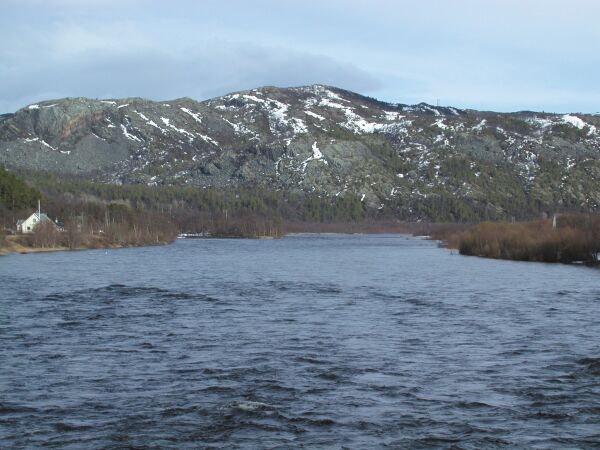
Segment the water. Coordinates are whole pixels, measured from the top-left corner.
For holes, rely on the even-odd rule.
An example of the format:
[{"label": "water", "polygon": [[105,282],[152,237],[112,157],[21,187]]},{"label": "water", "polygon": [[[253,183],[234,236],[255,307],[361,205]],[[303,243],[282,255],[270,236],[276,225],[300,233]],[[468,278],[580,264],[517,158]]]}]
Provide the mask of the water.
[{"label": "water", "polygon": [[186,240],[167,247],[8,256],[0,259],[0,448],[382,448],[597,448],[600,444],[600,271],[581,267],[487,260],[454,255],[430,242],[395,236],[311,236],[269,241],[217,240]]}]

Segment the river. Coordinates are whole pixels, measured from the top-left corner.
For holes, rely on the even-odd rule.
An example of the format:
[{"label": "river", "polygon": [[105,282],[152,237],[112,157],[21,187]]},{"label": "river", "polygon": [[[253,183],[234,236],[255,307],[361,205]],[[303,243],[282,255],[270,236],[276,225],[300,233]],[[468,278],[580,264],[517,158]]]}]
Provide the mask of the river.
[{"label": "river", "polygon": [[5,256],[0,261],[0,448],[184,448],[455,448],[598,448],[600,441],[600,271],[584,267],[501,261],[459,256],[436,246],[434,242],[390,235],[290,236],[279,240],[179,240],[171,246]]}]

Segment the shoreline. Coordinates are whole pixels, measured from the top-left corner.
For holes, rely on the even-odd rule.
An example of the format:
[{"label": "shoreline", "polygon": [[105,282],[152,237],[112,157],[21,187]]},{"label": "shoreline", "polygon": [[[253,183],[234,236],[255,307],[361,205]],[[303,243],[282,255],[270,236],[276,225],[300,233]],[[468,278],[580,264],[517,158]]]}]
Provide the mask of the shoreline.
[{"label": "shoreline", "polygon": [[153,243],[137,245],[123,245],[113,244],[99,245],[79,246],[71,248],[65,246],[45,247],[32,247],[23,245],[17,241],[16,236],[12,236],[6,236],[4,244],[0,248],[0,256],[7,256],[13,254],[25,255],[29,254],[38,253],[65,252],[75,251],[94,250],[122,249],[136,247],[144,247],[164,245],[169,245],[174,241]]},{"label": "shoreline", "polygon": [[195,240],[219,240],[223,239],[230,240],[273,240],[286,237],[317,236],[320,235],[326,236],[345,235],[365,235],[394,234],[400,236],[406,236],[418,239],[425,239],[428,237],[420,236],[414,236],[407,232],[393,231],[372,231],[364,230],[359,232],[293,232],[285,233],[280,236],[261,236],[253,237],[231,236],[185,236],[185,234],[179,234],[173,241],[138,245],[98,245],[82,246],[71,248],[63,246],[51,247],[33,247],[25,246],[16,241],[16,235],[7,236],[5,244],[0,247],[0,256],[7,256],[13,254],[19,254],[23,255],[37,253],[63,252],[88,250],[119,249],[137,247],[159,246],[168,245],[176,241]]}]

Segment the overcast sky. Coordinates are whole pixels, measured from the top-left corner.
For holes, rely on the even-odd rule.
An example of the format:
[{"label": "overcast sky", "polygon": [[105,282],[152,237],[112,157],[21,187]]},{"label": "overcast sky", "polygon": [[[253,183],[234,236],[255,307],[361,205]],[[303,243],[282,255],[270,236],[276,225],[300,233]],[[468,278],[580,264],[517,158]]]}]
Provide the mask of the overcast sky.
[{"label": "overcast sky", "polygon": [[337,86],[391,102],[410,103],[429,102],[460,107],[503,111],[532,110],[563,112],[600,112],[600,0],[167,0],[0,0],[0,112],[12,112],[32,102],[69,96],[84,96],[102,98],[138,96],[159,100],[188,96],[200,100],[234,91],[268,85],[293,86],[317,83]]}]

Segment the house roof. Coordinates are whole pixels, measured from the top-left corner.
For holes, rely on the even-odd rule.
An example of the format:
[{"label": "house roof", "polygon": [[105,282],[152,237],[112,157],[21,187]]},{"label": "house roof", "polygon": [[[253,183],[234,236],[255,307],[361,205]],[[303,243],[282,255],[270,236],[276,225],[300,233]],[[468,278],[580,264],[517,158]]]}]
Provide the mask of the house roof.
[{"label": "house roof", "polygon": [[18,225],[28,220],[33,218],[38,219],[39,223],[48,222],[54,223],[54,221],[45,213],[38,214],[38,212],[34,212],[24,220],[20,220],[17,222],[17,226]]}]

